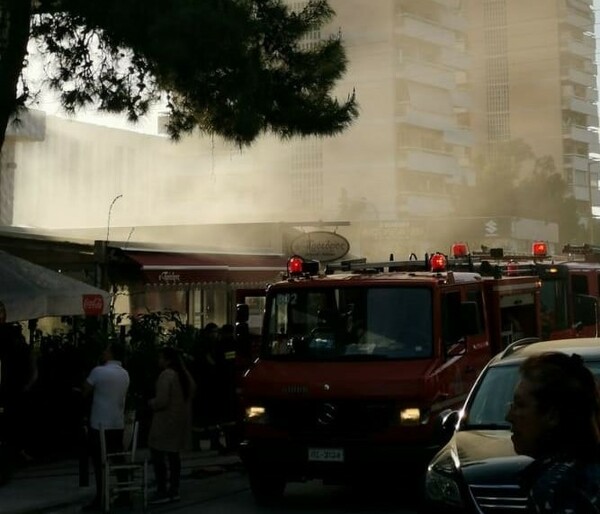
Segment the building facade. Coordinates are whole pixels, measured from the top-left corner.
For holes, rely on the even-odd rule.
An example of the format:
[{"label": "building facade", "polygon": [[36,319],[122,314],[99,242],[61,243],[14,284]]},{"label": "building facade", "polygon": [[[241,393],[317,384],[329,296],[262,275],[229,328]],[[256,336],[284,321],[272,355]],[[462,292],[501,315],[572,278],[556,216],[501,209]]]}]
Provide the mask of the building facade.
[{"label": "building facade", "polygon": [[470,73],[474,109],[472,119],[478,152],[485,156],[493,156],[503,142],[520,139],[529,145],[537,157],[550,156],[569,187],[569,191],[578,202],[578,209],[582,217],[588,218],[592,206],[599,207],[598,175],[600,171],[600,163],[592,159],[589,154],[600,154],[598,134],[598,93],[596,83],[596,40],[594,32],[595,17],[591,0],[466,0],[469,19],[469,43],[472,66]]},{"label": "building facade", "polygon": [[[14,190],[12,197],[2,189],[4,205],[12,207],[12,224],[46,228],[94,228],[106,232],[106,240],[117,238],[128,243],[143,242],[141,227],[228,223],[306,223],[311,220],[347,220],[351,225],[343,230],[355,253],[378,261],[392,253],[398,258],[447,248],[441,237],[458,238],[468,222],[478,244],[493,245],[513,241],[524,249],[536,238],[558,243],[557,226],[510,219],[462,219],[454,216],[457,191],[476,182],[476,156],[490,156],[501,142],[521,138],[537,156],[551,156],[578,202],[581,217],[589,216],[591,205],[598,205],[598,163],[589,160],[590,153],[599,153],[597,128],[592,0],[347,0],[329,0],[337,15],[327,27],[309,33],[301,45],[311,46],[328,37],[342,36],[347,51],[348,70],[335,89],[341,99],[355,90],[361,115],[346,132],[334,137],[283,141],[267,136],[242,149],[216,138],[194,134],[175,144],[162,137],[48,116],[44,140],[16,141],[13,153],[16,167],[4,166],[2,178]],[[292,8],[300,9],[307,2],[289,1]],[[178,242],[211,245],[211,241],[184,241]]]}]

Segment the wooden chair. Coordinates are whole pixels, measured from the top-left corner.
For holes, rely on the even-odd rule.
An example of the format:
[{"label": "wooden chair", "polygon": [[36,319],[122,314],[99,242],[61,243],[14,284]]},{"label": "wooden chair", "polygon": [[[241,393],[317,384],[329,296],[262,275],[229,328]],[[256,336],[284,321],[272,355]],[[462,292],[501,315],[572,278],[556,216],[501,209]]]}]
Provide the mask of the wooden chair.
[{"label": "wooden chair", "polygon": [[147,457],[140,458],[137,452],[139,423],[136,419],[125,427],[123,441],[123,451],[117,452],[107,452],[107,446],[104,428],[100,426],[100,435],[102,471],[102,484],[103,488],[102,501],[102,509],[104,513],[110,512],[114,500],[123,493],[130,495],[132,501],[135,494],[141,495],[143,511],[146,511],[148,498],[147,487],[148,466]]}]

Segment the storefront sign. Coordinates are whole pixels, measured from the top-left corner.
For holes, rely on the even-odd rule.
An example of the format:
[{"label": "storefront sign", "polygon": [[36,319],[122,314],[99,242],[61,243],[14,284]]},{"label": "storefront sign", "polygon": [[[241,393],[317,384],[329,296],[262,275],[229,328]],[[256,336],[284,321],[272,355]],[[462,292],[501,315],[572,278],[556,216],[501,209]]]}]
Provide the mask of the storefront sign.
[{"label": "storefront sign", "polygon": [[180,275],[176,273],[172,272],[164,271],[158,275],[159,282],[169,284],[174,284],[180,282]]},{"label": "storefront sign", "polygon": [[98,294],[84,294],[82,298],[82,305],[85,315],[92,316],[97,316],[102,315],[104,308],[104,301],[102,295]]},{"label": "storefront sign", "polygon": [[328,262],[340,259],[348,253],[350,246],[348,240],[342,236],[332,232],[318,231],[302,234],[291,242],[291,252],[306,259],[316,260],[322,262]]}]

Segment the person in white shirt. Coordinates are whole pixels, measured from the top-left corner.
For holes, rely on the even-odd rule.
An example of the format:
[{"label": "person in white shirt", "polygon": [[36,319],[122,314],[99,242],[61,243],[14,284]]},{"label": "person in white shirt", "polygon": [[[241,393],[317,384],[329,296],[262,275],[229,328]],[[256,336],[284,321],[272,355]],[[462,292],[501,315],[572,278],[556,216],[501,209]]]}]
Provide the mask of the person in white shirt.
[{"label": "person in white shirt", "polygon": [[100,427],[104,427],[107,448],[107,452],[117,452],[123,450],[123,434],[125,423],[125,403],[130,381],[129,375],[122,365],[126,347],[118,341],[112,341],[102,353],[102,364],[93,368],[84,383],[83,388],[84,396],[92,395],[89,433],[90,453],[95,475],[96,493],[94,500],[82,510],[88,511],[99,510],[101,506],[102,483],[100,432]]}]

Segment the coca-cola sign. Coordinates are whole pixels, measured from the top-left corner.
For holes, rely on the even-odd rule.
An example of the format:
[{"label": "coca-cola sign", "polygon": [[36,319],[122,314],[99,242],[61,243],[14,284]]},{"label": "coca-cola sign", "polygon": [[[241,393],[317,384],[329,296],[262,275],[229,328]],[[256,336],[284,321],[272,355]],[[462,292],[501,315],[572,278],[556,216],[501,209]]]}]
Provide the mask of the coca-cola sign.
[{"label": "coca-cola sign", "polygon": [[92,316],[97,316],[102,315],[104,308],[104,300],[102,295],[98,294],[83,294],[82,297],[82,304],[85,315]]}]

